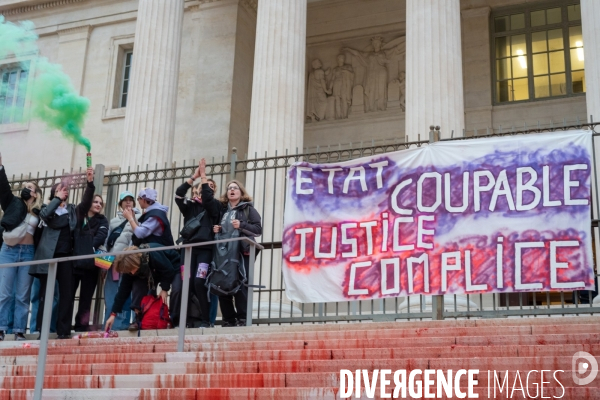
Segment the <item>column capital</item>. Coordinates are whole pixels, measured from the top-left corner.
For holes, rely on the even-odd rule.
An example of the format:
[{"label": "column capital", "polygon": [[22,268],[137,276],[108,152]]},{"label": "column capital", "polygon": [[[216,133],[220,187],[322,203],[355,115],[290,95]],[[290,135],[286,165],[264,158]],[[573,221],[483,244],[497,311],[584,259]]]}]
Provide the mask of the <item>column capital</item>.
[{"label": "column capital", "polygon": [[461,14],[463,18],[470,18],[489,17],[489,16],[491,12],[491,8],[486,6],[486,7],[471,8],[469,9],[461,10]]}]

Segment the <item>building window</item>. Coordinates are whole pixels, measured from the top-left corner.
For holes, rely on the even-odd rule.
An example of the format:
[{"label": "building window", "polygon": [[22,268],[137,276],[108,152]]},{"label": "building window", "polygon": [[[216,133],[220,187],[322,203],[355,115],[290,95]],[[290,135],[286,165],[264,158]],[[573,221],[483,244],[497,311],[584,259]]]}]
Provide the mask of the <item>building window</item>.
[{"label": "building window", "polygon": [[15,66],[0,69],[2,80],[2,85],[0,88],[0,124],[9,124],[22,122],[24,108],[27,89],[28,78],[29,74],[27,65]]},{"label": "building window", "polygon": [[130,81],[130,75],[132,63],[133,51],[127,51],[124,53],[123,74],[122,84],[121,86],[120,107],[126,107]]},{"label": "building window", "polygon": [[586,91],[584,68],[584,46],[582,34],[580,5],[561,1],[552,6],[546,5],[534,8],[499,10],[492,13],[492,45],[494,57],[494,102],[497,104],[577,95]]}]

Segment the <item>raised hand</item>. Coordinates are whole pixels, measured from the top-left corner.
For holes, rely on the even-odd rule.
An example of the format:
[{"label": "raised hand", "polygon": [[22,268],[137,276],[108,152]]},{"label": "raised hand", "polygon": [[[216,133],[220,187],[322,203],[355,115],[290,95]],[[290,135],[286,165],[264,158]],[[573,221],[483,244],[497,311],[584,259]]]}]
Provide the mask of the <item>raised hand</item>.
[{"label": "raised hand", "polygon": [[[199,172],[199,176],[204,177],[206,176],[206,162],[205,158],[202,158],[199,163],[198,172]],[[1,158],[0,160],[1,162]]]},{"label": "raised hand", "polygon": [[122,211],[122,213],[123,217],[128,221],[130,221],[133,217],[133,210],[132,212],[131,208],[127,208]]},{"label": "raised hand", "polygon": [[93,182],[94,176],[94,170],[91,166],[89,169],[88,167],[86,171],[87,181],[89,182]]},{"label": "raised hand", "polygon": [[60,185],[57,189],[55,193],[55,196],[59,198],[61,201],[65,201],[67,199],[68,195],[68,189],[64,186]]}]

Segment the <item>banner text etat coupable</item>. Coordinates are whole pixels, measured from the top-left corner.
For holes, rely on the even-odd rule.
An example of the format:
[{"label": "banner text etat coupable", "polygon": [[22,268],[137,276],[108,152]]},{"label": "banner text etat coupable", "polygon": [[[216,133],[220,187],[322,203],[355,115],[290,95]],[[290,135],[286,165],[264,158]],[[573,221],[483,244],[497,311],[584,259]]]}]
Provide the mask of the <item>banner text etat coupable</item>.
[{"label": "banner text etat coupable", "polygon": [[300,302],[326,302],[402,296],[413,294],[449,294],[594,289],[590,215],[591,199],[592,135],[588,130],[511,137],[440,142],[427,146],[334,164],[297,163],[289,170],[283,240],[283,270],[288,298]]}]

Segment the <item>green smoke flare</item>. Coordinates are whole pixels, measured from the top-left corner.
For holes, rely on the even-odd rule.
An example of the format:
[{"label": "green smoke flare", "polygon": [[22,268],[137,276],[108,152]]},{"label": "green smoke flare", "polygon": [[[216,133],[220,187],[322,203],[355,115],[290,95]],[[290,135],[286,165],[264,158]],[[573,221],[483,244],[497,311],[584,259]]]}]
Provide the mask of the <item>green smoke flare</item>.
[{"label": "green smoke flare", "polygon": [[[82,135],[82,129],[90,104],[88,99],[78,95],[74,89],[68,75],[64,73],[61,66],[49,62],[45,57],[37,57],[34,62],[35,76],[30,76],[32,81],[31,92],[31,106],[30,115],[45,122],[50,129],[60,130],[64,136],[75,142],[85,146],[88,152],[91,150],[91,142]],[[19,25],[4,21],[4,17],[0,15],[0,60],[13,55],[19,60],[24,57],[39,54],[37,43],[38,37],[34,30],[34,24],[29,21],[23,21]],[[8,83],[3,81],[0,92],[2,98],[9,89]],[[22,70],[29,71],[31,63],[27,62],[21,62]],[[20,84],[18,96],[25,97],[25,86]],[[3,101],[0,105],[0,115],[9,110]]]}]

